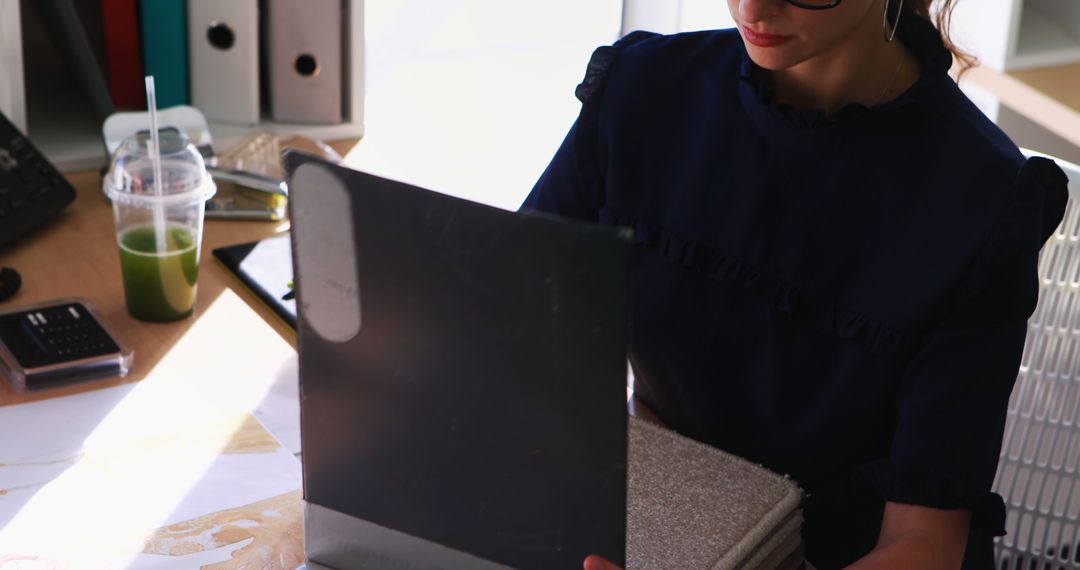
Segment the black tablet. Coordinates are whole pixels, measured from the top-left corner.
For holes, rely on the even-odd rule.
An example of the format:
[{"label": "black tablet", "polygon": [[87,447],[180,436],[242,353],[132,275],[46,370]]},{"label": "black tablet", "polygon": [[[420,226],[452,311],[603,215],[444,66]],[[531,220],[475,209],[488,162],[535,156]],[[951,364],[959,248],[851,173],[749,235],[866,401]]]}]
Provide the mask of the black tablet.
[{"label": "black tablet", "polygon": [[296,329],[296,304],[292,292],[293,276],[290,239],[288,235],[280,235],[253,242],[239,244],[217,248],[212,251],[214,257],[239,278],[259,299],[292,328]]}]

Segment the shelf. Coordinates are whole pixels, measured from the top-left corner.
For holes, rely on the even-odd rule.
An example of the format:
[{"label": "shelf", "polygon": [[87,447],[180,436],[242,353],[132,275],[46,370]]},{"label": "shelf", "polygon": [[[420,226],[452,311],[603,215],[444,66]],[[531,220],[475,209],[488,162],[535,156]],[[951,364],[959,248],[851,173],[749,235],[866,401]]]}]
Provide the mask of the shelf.
[{"label": "shelf", "polygon": [[[1065,64],[1080,61],[1080,19],[1080,10],[1067,4],[1062,4],[1058,7],[1051,7],[1045,3],[1034,2],[1029,0],[1024,5],[1021,12],[1017,41],[1016,52],[1009,57],[1006,65],[1009,70],[1014,70]],[[1071,30],[1068,25],[1077,24],[1077,30]],[[1064,0],[1071,3],[1076,0]]]},{"label": "shelf", "polygon": [[361,138],[364,134],[363,124],[351,123],[346,123],[331,125],[314,125],[279,123],[268,120],[252,127],[211,123],[210,128],[215,150],[219,154],[233,145],[250,132],[257,130],[279,133],[285,135],[299,134],[316,140],[327,141]]},{"label": "shelf", "polygon": [[[104,168],[108,160],[102,138],[101,121],[92,111],[89,104],[78,88],[70,82],[58,61],[39,61],[34,71],[27,74],[28,100],[28,137],[62,173]],[[301,134],[321,141],[363,137],[362,123],[347,123],[332,125],[285,124],[266,121],[255,126],[244,126],[211,123],[210,127],[216,151],[220,152],[230,147],[241,138],[253,130],[262,130],[287,134]]]},{"label": "shelf", "polygon": [[39,122],[32,123],[30,134],[30,139],[61,172],[67,173],[104,168],[107,164],[106,151],[103,144],[100,129],[82,128],[73,128],[70,124],[58,121],[52,124],[43,125]]},{"label": "shelf", "polygon": [[[104,168],[108,162],[100,125],[86,107],[70,106],[65,108],[56,108],[54,112],[41,115],[31,113],[29,135],[32,141],[60,171],[66,173]],[[301,134],[314,139],[325,141],[359,138],[364,134],[363,125],[350,123],[334,125],[304,125],[267,122],[252,127],[218,124],[210,124],[215,150],[219,153],[229,148],[245,135],[254,130],[262,130],[286,134]]]},{"label": "shelf", "polygon": [[[87,98],[61,61],[58,53],[24,4],[22,16],[22,52],[24,56],[25,102],[28,137],[60,171],[67,172],[100,169],[107,165],[108,159],[102,138],[101,127],[104,118],[95,115]],[[267,119],[254,127],[211,123],[210,128],[216,151],[221,153],[254,129],[287,134],[300,134],[323,141],[361,138],[364,133],[363,0],[347,0],[348,14],[346,34],[350,56],[344,74],[345,113],[350,122],[333,125],[313,125],[277,123]],[[18,0],[0,0],[0,13],[5,13],[19,6]]]},{"label": "shelf", "polygon": [[1068,100],[1074,91],[1075,82],[1080,81],[1080,63],[1064,70],[1059,68],[1017,73],[1000,72],[984,66],[973,68],[965,77],[964,82],[971,82],[993,96],[997,101],[1023,116],[1030,121],[1080,149],[1080,112],[1069,104],[1080,105],[1080,99]]},{"label": "shelf", "polygon": [[1009,59],[1008,66],[1008,71],[1017,71],[1037,68],[1050,67],[1080,62],[1080,46],[1074,46],[1065,48],[1020,54],[1016,55]]}]

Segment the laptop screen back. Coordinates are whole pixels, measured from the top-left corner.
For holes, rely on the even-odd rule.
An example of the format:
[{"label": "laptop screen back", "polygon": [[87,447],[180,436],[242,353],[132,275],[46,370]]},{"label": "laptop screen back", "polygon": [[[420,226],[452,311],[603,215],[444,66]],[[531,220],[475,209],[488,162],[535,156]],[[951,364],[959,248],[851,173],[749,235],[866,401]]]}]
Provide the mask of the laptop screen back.
[{"label": "laptop screen back", "polygon": [[329,566],[442,567],[419,542],[517,569],[579,568],[586,554],[597,553],[621,564],[625,553],[626,446],[625,367],[628,235],[613,229],[496,209],[331,165],[300,154],[287,155],[298,302],[304,492],[310,515],[312,506],[418,544],[391,549],[385,536],[364,538],[340,524],[307,527],[310,559]]}]

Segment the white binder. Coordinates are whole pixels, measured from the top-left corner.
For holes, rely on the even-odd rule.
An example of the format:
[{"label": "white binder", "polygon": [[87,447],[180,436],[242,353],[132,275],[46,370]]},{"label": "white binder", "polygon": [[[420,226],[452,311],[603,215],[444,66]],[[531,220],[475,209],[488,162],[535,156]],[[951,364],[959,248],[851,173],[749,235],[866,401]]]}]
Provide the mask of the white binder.
[{"label": "white binder", "polygon": [[200,109],[209,120],[254,126],[260,120],[258,38],[258,0],[188,0],[188,30],[192,105]]},{"label": "white binder", "polygon": [[9,118],[24,134],[27,130],[26,101],[24,80],[22,40],[20,12],[20,2],[16,0],[0,0],[0,113]]},{"label": "white binder", "polygon": [[270,99],[272,117],[275,121],[318,124],[334,124],[342,122],[342,61],[343,57],[342,18],[342,4],[340,0],[268,0],[268,39]]}]

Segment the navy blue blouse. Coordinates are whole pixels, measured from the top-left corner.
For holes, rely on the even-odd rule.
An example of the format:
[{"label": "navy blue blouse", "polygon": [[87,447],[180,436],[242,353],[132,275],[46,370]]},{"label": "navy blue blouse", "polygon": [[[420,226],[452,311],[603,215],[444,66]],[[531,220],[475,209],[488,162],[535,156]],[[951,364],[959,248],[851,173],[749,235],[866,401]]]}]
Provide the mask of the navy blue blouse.
[{"label": "navy blue blouse", "polygon": [[961,93],[947,74],[952,59],[933,26],[918,17],[904,16],[899,36],[921,62],[921,78],[899,98],[873,107],[851,103],[833,116],[773,104],[766,75],[752,63],[734,29],[660,36],[639,32],[596,51],[577,93],[583,104],[581,115],[522,207],[636,230],[631,285],[631,359],[638,396],[675,430],[794,477],[807,492],[803,535],[808,559],[820,569],[842,567],[870,551],[876,544],[885,500],[974,512],[965,568],[991,568],[991,536],[1004,534],[1004,504],[992,491],[1007,403],[1017,372],[1028,318],[1037,303],[1037,251],[1062,218],[1067,195],[1065,175],[1048,159],[1028,158]]}]

